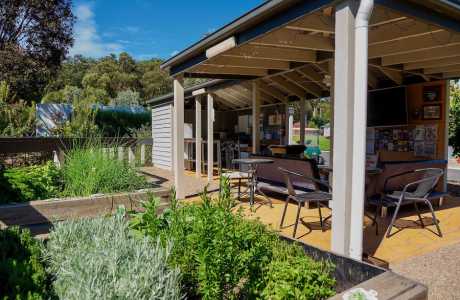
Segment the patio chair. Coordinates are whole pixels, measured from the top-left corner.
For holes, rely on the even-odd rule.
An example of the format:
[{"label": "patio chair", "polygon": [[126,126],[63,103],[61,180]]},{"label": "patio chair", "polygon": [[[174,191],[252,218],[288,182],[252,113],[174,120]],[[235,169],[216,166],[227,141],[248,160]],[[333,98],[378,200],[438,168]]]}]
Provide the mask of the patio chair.
[{"label": "patio chair", "polygon": [[[249,185],[247,184],[246,188],[242,193],[241,186],[243,182],[248,183],[251,178],[251,174],[236,167],[236,164],[233,163],[233,159],[240,156],[239,145],[237,145],[229,154],[228,161],[232,162],[231,163],[231,170],[220,172],[221,176],[227,178],[229,181],[230,186],[230,190],[237,188],[237,198],[240,202],[242,194],[248,194]],[[235,156],[235,152],[238,154]]]},{"label": "patio chair", "polygon": [[[392,236],[391,232],[401,206],[408,204],[413,204],[423,229],[425,226],[418,205],[420,203],[425,203],[429,208],[432,214],[433,222],[437,228],[438,236],[442,237],[441,230],[432,205],[430,200],[433,200],[433,194],[437,194],[434,190],[439,180],[444,173],[443,169],[435,168],[425,168],[401,173],[390,176],[384,180],[384,195],[381,199],[378,207],[377,208],[375,218],[377,218],[378,212],[384,207],[396,207],[386,234],[387,239]],[[396,178],[409,175],[419,179],[406,184],[401,191],[388,191],[387,186],[388,182]]]},{"label": "patio chair", "polygon": [[[331,216],[329,216],[323,219],[321,209],[323,207],[330,208],[324,204],[327,201],[332,201],[332,189],[329,184],[318,179],[295,172],[290,171],[283,168],[278,168],[283,174],[288,192],[280,224],[280,229],[282,229],[288,205],[290,200],[296,202],[298,207],[295,221],[293,234],[292,237],[295,238],[300,215],[301,205],[307,203],[313,203],[317,204],[319,215],[321,228],[324,233],[325,229],[324,224]],[[317,187],[313,190],[309,191],[298,190],[294,188],[293,182],[303,181],[301,180],[313,183],[313,187]],[[295,180],[291,179],[295,177]]]}]

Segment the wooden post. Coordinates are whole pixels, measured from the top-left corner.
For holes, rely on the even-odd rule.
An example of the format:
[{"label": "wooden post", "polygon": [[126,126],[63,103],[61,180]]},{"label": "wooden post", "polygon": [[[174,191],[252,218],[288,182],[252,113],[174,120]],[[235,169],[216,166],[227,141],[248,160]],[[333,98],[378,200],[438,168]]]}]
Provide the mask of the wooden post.
[{"label": "wooden post", "polygon": [[124,149],[121,145],[119,148],[118,146],[118,159],[119,161],[123,161],[124,157]]},{"label": "wooden post", "polygon": [[261,102],[260,91],[258,85],[258,83],[254,80],[252,83],[252,147],[252,154],[256,154],[260,152],[260,126],[259,128],[260,120],[260,106]]},{"label": "wooden post", "polygon": [[301,145],[305,145],[305,136],[306,118],[305,105],[306,99],[302,98],[301,100],[300,98],[300,143]]},{"label": "wooden post", "polygon": [[176,191],[176,195],[178,199],[185,199],[185,189],[184,182],[185,184],[184,171],[184,96],[183,77],[179,76],[174,79],[173,85],[174,95],[174,105],[173,128],[173,162],[174,184]]},{"label": "wooden post", "polygon": [[195,151],[196,153],[195,162],[196,168],[195,166],[196,176],[201,178],[202,152],[202,117],[201,113],[202,109],[201,100],[201,95],[197,96],[195,96],[195,123],[196,121],[195,130]]},{"label": "wooden post", "polygon": [[135,165],[135,147],[137,146],[133,145],[130,145],[128,148],[128,163],[133,166]]},{"label": "wooden post", "polygon": [[213,136],[214,132],[213,127],[214,120],[213,95],[209,93],[207,97],[207,132],[208,136],[207,145],[207,164],[208,168],[207,169],[208,181],[211,181],[213,178],[213,170],[214,164],[213,151],[214,141]]},{"label": "wooden post", "polygon": [[140,162],[141,166],[144,166],[145,164],[145,156],[146,148],[145,144],[141,144],[140,151]]},{"label": "wooden post", "polygon": [[63,166],[65,157],[64,152],[63,150],[59,149],[54,151],[53,152],[53,161],[57,168],[61,168]]},{"label": "wooden post", "polygon": [[349,256],[350,239],[351,207],[352,196],[351,187],[353,185],[352,178],[353,146],[352,144],[353,136],[354,72],[354,32],[355,18],[353,14],[352,1],[346,1],[341,3],[336,7],[335,42],[334,89],[335,103],[334,116],[334,140],[333,144],[334,150],[333,163],[334,167],[333,178],[333,198],[332,223],[331,250],[342,255]]}]

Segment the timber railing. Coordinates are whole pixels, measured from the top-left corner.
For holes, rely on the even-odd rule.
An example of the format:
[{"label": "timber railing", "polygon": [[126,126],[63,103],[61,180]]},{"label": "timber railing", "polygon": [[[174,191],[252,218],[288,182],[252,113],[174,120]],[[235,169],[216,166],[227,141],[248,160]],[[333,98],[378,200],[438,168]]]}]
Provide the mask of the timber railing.
[{"label": "timber railing", "polygon": [[8,165],[15,165],[15,161],[19,161],[23,163],[27,164],[27,160],[33,160],[39,157],[44,157],[47,159],[52,159],[58,164],[62,163],[65,151],[69,150],[76,147],[82,147],[96,143],[100,145],[104,153],[109,157],[116,157],[120,160],[127,159],[129,163],[143,166],[150,161],[151,155],[146,155],[147,149],[153,145],[153,138],[69,138],[47,137],[22,137],[20,138],[0,138],[0,163]]}]

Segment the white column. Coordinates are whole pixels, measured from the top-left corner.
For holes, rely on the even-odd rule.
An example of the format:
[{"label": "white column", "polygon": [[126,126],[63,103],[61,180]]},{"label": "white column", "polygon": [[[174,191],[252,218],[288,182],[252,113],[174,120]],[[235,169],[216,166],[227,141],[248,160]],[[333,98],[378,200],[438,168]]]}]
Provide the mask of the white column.
[{"label": "white column", "polygon": [[306,121],[305,102],[306,101],[303,97],[302,99],[300,99],[300,122],[300,143],[301,145],[305,145],[305,133]]},{"label": "white column", "polygon": [[346,1],[336,7],[335,28],[335,41],[334,92],[335,100],[334,117],[333,167],[333,197],[331,250],[342,255],[349,256],[351,211],[352,193],[351,188],[353,184],[352,177],[353,146],[352,143],[353,139],[354,69],[354,29],[355,19],[351,5],[351,1]]},{"label": "white column", "polygon": [[293,144],[293,114],[292,112],[293,108],[288,104],[286,104],[286,144],[289,145]]},{"label": "white column", "polygon": [[196,164],[196,176],[201,177],[202,152],[202,128],[201,123],[202,125],[202,121],[201,110],[202,112],[201,97],[203,96],[195,96],[195,123],[196,121],[195,130],[195,141],[196,141],[195,145],[196,149],[195,148],[196,156],[195,160]]},{"label": "white column", "polygon": [[259,125],[260,121],[260,107],[261,101],[260,96],[260,92],[257,81],[253,81],[252,86],[252,147],[252,154],[256,154],[260,152],[260,129]]},{"label": "white column", "polygon": [[367,116],[368,75],[368,21],[372,12],[373,4],[373,0],[361,1],[355,20],[355,41],[354,82],[353,131],[353,141],[352,188],[351,201],[350,236],[349,257],[356,259],[361,260],[363,249],[363,228],[364,216],[365,194],[366,160],[366,138]]},{"label": "white column", "polygon": [[176,195],[179,200],[185,198],[184,179],[184,109],[184,96],[183,77],[178,77],[174,79],[173,86],[174,93],[173,132],[173,162],[174,184],[176,191]]},{"label": "white column", "polygon": [[[330,60],[328,65],[329,69],[329,74],[331,82],[330,83],[330,114],[331,118],[330,123],[330,147],[329,162],[329,166],[332,170],[333,169],[334,145],[334,121],[335,107],[334,86],[335,78],[334,73],[335,75],[334,68],[335,64],[334,63],[334,59]],[[330,179],[330,184],[332,181],[332,176]]]},{"label": "white column", "polygon": [[[449,127],[450,105],[450,84],[451,84],[450,80],[446,80],[445,83],[445,97],[444,101],[445,105],[445,111],[444,124],[445,128],[444,137],[444,158],[448,163],[449,157]],[[448,169],[447,166],[444,173],[443,184],[443,191],[447,193],[447,175]],[[443,199],[441,199],[440,203],[440,207],[442,205]]]},{"label": "white column", "polygon": [[214,132],[213,127],[214,120],[213,95],[208,93],[207,98],[207,132],[208,136],[207,143],[207,169],[208,181],[211,181],[213,178],[213,172],[214,160],[213,149],[214,141],[213,136]]}]

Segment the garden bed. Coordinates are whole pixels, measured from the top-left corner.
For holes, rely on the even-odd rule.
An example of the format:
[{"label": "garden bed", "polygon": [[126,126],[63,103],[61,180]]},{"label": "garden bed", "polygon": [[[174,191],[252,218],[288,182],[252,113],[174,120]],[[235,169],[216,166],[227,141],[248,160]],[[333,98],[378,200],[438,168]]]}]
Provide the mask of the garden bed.
[{"label": "garden bed", "polygon": [[[331,253],[285,237],[280,237],[260,222],[246,219],[236,210],[227,185],[223,185],[218,199],[212,200],[204,191],[201,203],[181,204],[173,197],[168,203],[164,199],[169,197],[167,191],[157,192],[163,199],[148,197],[147,192],[118,194],[96,198],[44,201],[37,201],[38,206],[57,202],[64,205],[62,219],[69,218],[65,221],[56,223],[45,246],[41,246],[41,255],[35,250],[34,260],[43,260],[29,273],[24,273],[19,280],[27,280],[27,276],[34,276],[34,272],[40,272],[41,280],[36,287],[27,287],[29,291],[20,289],[21,294],[34,291],[39,295],[34,299],[45,299],[51,295],[61,299],[152,299],[278,299],[342,299],[342,292],[348,293],[357,287],[376,291],[379,299],[426,299],[427,287],[378,267]],[[89,206],[77,216],[68,212],[82,202]],[[14,250],[9,259],[21,261],[27,266],[28,256],[15,257]],[[13,246],[19,249],[26,245],[13,237]],[[11,281],[7,271],[0,275]],[[126,210],[116,209],[119,204],[125,205]],[[147,201],[140,202],[142,197],[147,197]],[[127,213],[129,209],[140,212]],[[368,299],[359,297],[347,299]]]},{"label": "garden bed", "polygon": [[160,212],[169,205],[169,190],[162,188],[156,188],[152,189],[147,189],[135,192],[94,195],[86,197],[74,197],[50,199],[0,205],[0,228],[17,225],[22,226],[45,224],[70,219],[101,216],[113,214],[120,205],[124,206],[128,210],[137,211],[142,208],[142,201],[146,201],[153,196],[160,198],[161,202],[158,208]]}]

